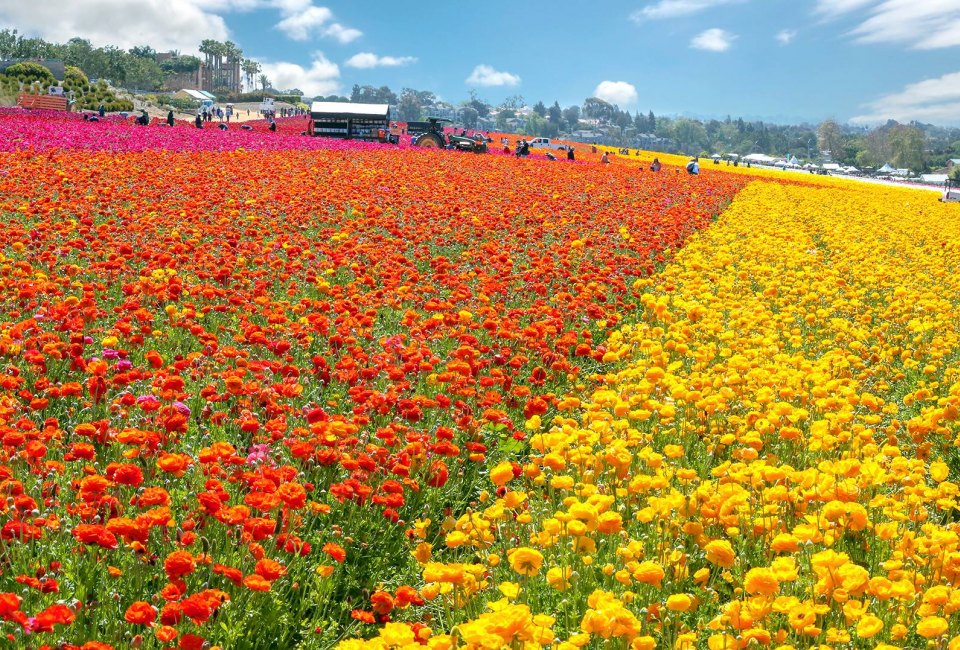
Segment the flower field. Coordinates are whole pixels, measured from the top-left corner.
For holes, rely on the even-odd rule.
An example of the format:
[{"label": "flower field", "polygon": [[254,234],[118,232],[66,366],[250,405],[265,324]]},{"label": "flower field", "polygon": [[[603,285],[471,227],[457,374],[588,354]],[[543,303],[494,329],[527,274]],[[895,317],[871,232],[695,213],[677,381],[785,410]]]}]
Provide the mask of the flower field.
[{"label": "flower field", "polygon": [[0,491],[0,631],[15,648],[555,649],[960,647],[960,368],[958,358],[960,211],[924,193],[808,178],[793,182],[705,168],[702,176],[641,172],[633,160],[555,162],[305,139],[293,133],[233,132],[25,118],[0,113],[0,219]]}]

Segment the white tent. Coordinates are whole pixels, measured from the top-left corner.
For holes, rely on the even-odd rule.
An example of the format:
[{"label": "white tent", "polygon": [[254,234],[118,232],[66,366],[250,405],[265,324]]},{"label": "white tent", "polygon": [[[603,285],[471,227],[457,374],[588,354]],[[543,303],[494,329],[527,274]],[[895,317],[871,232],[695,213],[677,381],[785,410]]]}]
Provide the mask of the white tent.
[{"label": "white tent", "polygon": [[889,163],[885,164],[879,169],[877,171],[878,174],[888,174],[894,172],[895,170]]},{"label": "white tent", "polygon": [[762,164],[769,164],[774,163],[776,159],[772,157],[765,154],[758,153],[755,153],[744,156],[743,160],[750,162],[754,162]]}]

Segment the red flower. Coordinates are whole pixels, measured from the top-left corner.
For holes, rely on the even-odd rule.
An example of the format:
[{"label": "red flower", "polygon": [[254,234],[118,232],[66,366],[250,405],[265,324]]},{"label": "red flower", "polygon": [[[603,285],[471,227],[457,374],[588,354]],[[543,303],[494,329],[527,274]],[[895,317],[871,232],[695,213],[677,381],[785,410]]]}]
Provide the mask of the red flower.
[{"label": "red flower", "polygon": [[143,601],[138,601],[129,606],[125,613],[124,617],[127,622],[134,624],[145,625],[151,625],[157,616],[156,609],[148,603]]}]

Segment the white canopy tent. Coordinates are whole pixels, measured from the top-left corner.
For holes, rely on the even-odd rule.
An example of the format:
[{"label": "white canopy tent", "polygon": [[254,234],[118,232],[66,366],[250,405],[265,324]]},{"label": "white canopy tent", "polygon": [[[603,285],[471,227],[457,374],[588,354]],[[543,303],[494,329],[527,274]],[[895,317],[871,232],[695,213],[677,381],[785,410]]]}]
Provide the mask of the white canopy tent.
[{"label": "white canopy tent", "polygon": [[744,156],[743,160],[749,162],[753,162],[761,164],[770,164],[774,163],[776,159],[772,157],[765,154],[758,153],[755,153]]}]

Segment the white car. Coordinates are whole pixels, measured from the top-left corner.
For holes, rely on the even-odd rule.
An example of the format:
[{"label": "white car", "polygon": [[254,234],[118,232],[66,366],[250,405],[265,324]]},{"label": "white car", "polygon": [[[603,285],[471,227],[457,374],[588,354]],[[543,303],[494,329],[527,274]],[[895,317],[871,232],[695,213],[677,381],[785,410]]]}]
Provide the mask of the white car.
[{"label": "white car", "polygon": [[543,137],[538,137],[529,141],[530,148],[543,148],[557,150],[567,150],[565,145],[552,142],[551,139]]}]

